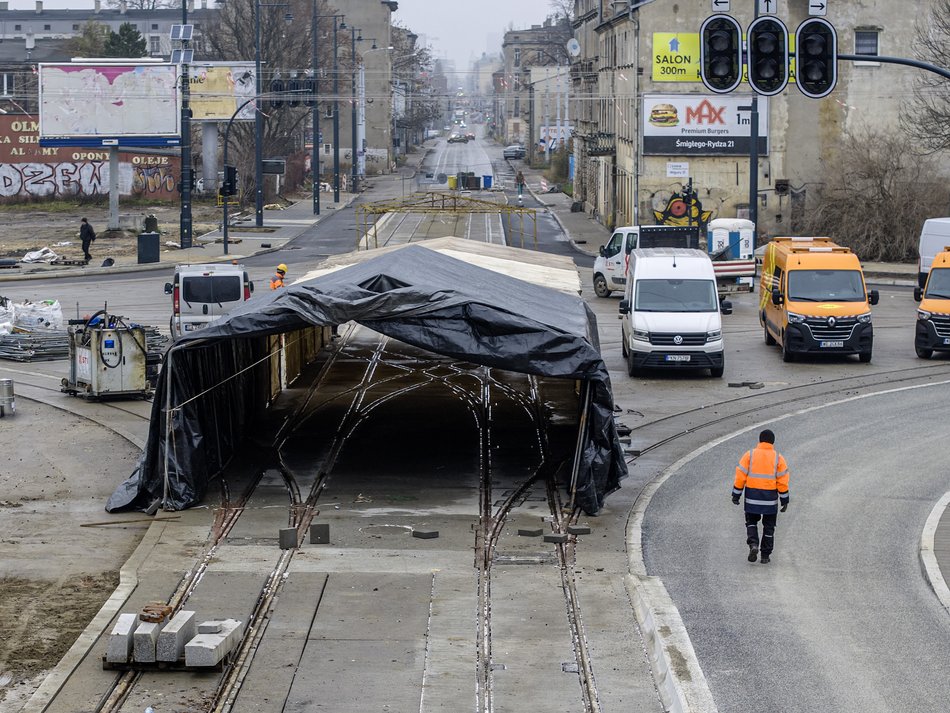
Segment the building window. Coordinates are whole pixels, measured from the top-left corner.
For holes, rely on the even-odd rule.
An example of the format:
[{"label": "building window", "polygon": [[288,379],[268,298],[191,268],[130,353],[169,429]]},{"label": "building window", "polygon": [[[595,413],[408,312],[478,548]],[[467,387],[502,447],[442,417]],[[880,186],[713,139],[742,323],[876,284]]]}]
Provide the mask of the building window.
[{"label": "building window", "polygon": [[12,96],[14,93],[14,79],[15,75],[12,73],[7,74],[0,74],[0,95],[5,96]]},{"label": "building window", "polygon": [[153,30],[154,31],[159,29],[159,27],[157,23],[152,23],[151,26],[151,30]]},{"label": "building window", "polygon": [[51,25],[49,24],[44,24],[43,29],[44,27],[44,31],[50,31],[51,29]]},{"label": "building window", "polygon": [[879,53],[879,32],[876,30],[855,30],[855,54],[877,56]]},{"label": "building window", "polygon": [[22,31],[22,25],[18,24],[17,24],[15,25],[14,26],[14,30],[17,31]]},{"label": "building window", "polygon": [[161,54],[161,40],[160,36],[154,35],[149,37],[150,47],[150,54],[155,55]]},{"label": "building window", "polygon": [[521,48],[514,48],[514,66],[519,67],[521,63]]},{"label": "building window", "polygon": [[79,31],[80,29],[80,25],[78,24],[73,24],[72,26],[72,30],[75,31]]}]

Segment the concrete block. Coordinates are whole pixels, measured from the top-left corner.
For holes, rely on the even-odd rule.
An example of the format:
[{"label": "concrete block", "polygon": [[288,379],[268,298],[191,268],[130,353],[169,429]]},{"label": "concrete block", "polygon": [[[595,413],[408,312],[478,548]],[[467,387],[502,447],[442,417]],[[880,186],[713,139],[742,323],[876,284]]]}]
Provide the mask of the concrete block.
[{"label": "concrete block", "polygon": [[427,530],[413,529],[412,536],[417,538],[424,539],[433,539],[439,536],[439,530]]},{"label": "concrete block", "polygon": [[310,526],[310,544],[329,544],[329,523],[317,523]]},{"label": "concrete block", "polygon": [[137,618],[136,614],[130,613],[119,614],[119,616],[108,639],[106,659],[109,663],[127,663],[130,659],[133,647],[133,634],[136,628]]},{"label": "concrete block", "polygon": [[221,632],[222,628],[222,622],[218,621],[207,621],[199,624],[197,634],[216,634]]},{"label": "concrete block", "polygon": [[549,543],[561,544],[566,543],[568,537],[566,533],[563,534],[559,533],[545,534],[542,541]]},{"label": "concrete block", "polygon": [[231,651],[237,646],[241,639],[241,621],[229,619],[219,622],[222,628],[218,633],[198,634],[185,644],[185,666],[206,667],[215,666]]},{"label": "concrete block", "polygon": [[518,530],[518,535],[526,537],[538,537],[542,536],[543,532],[543,528],[539,528],[525,529],[523,528]]},{"label": "concrete block", "polygon": [[591,529],[589,526],[581,525],[569,525],[567,528],[568,534],[573,535],[587,535],[591,534]]},{"label": "concrete block", "polygon": [[177,613],[159,633],[156,650],[156,659],[160,662],[178,662],[184,654],[185,643],[193,638],[196,632],[195,612],[182,610]]},{"label": "concrete block", "polygon": [[298,545],[297,528],[281,528],[279,531],[279,545],[281,549],[295,549]]},{"label": "concrete block", "polygon": [[133,635],[133,657],[136,662],[148,663],[156,661],[156,648],[158,637],[163,627],[163,623],[144,622],[140,622]]}]

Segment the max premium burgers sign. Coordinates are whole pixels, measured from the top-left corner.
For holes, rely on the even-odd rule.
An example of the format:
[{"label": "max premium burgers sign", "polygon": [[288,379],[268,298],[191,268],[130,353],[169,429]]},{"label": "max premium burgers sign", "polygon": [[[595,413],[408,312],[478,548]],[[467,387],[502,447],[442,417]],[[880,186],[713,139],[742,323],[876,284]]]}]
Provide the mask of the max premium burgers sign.
[{"label": "max premium burgers sign", "polygon": [[[748,155],[751,141],[751,123],[750,112],[739,108],[750,104],[750,97],[741,95],[720,96],[716,95],[684,94],[668,95],[648,94],[643,96],[643,154],[651,155]],[[758,101],[759,125],[758,151],[760,155],[768,154],[768,98],[760,97]]]}]

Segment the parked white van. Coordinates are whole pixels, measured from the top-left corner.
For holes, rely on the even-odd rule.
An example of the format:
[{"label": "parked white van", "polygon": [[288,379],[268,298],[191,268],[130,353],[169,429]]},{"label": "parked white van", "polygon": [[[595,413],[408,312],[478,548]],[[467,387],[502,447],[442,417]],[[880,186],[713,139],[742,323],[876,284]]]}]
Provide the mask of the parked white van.
[{"label": "parked white van", "polygon": [[708,369],[713,377],[722,377],[724,370],[724,347],[720,314],[731,314],[731,302],[718,300],[716,278],[711,258],[702,250],[682,248],[634,249],[630,255],[628,278],[625,294],[619,308],[622,324],[622,349],[630,376],[637,376],[643,368],[691,368]]},{"label": "parked white van", "polygon": [[165,293],[171,295],[173,312],[170,321],[170,332],[173,339],[185,333],[199,329],[227,313],[237,305],[250,298],[254,288],[243,265],[229,264],[176,265],[173,282],[164,284]]},{"label": "parked white van", "polygon": [[928,274],[935,256],[950,246],[950,217],[926,219],[922,228],[919,240],[918,283],[921,288],[925,286]]}]

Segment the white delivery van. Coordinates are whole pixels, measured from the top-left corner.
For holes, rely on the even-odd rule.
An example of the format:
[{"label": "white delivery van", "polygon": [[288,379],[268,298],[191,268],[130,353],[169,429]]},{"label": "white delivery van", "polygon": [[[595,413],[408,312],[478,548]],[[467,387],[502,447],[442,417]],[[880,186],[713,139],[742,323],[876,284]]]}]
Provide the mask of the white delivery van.
[{"label": "white delivery van", "polygon": [[651,248],[631,251],[625,295],[619,306],[622,324],[622,350],[631,376],[637,376],[643,368],[689,368],[708,369],[713,377],[722,377],[724,370],[724,347],[720,314],[731,314],[731,302],[718,300],[716,277],[710,257],[704,251],[684,248]]},{"label": "white delivery van", "polygon": [[173,281],[164,285],[165,293],[171,295],[173,312],[170,321],[170,332],[173,339],[185,333],[197,330],[229,312],[232,308],[249,299],[254,288],[243,265],[229,264],[176,265]]},{"label": "white delivery van", "polygon": [[924,287],[934,258],[937,254],[943,252],[950,244],[950,217],[926,219],[922,228],[919,240],[918,283],[920,287]]}]

